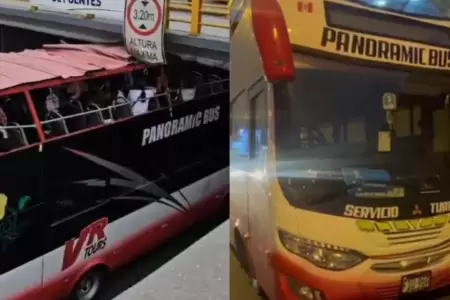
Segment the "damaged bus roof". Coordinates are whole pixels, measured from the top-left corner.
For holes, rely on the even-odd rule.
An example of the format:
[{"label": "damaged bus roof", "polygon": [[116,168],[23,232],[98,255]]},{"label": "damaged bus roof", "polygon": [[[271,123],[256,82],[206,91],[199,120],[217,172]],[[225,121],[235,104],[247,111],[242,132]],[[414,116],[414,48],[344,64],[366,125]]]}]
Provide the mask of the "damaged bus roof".
[{"label": "damaged bus roof", "polygon": [[36,89],[50,87],[81,80],[95,78],[128,72],[137,69],[143,69],[144,65],[139,65],[132,61],[132,56],[128,54],[124,48],[120,46],[110,46],[95,44],[84,45],[72,44],[56,44],[54,45],[44,45],[43,49],[31,50],[25,50],[21,52],[0,53],[0,96],[5,96]]}]

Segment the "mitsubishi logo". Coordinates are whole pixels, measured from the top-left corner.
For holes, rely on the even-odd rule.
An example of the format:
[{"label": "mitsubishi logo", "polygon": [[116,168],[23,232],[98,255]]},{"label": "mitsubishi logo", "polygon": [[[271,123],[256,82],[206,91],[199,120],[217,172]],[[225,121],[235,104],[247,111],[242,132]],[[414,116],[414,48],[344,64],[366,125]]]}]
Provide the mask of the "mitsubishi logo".
[{"label": "mitsubishi logo", "polygon": [[412,211],[413,216],[418,216],[422,215],[422,212],[419,206],[420,205],[415,204],[414,206],[413,213]]},{"label": "mitsubishi logo", "polygon": [[434,260],[432,256],[427,256],[429,257],[424,257],[413,259],[405,260],[400,262],[401,269],[408,270],[418,269],[426,266],[430,264],[436,260],[436,257]]}]

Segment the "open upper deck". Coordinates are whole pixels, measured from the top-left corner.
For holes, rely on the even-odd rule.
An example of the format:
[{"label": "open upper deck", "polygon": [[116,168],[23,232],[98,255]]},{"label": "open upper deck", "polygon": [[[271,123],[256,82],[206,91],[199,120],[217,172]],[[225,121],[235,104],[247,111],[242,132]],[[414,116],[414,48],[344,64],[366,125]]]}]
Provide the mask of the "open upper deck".
[{"label": "open upper deck", "polygon": [[[227,89],[228,80],[222,76],[206,72],[202,74],[192,69],[190,76],[195,77],[195,87],[188,89],[178,88],[157,94],[155,88],[125,83],[127,76],[133,76],[133,72],[145,69],[144,65],[135,63],[127,52],[119,46],[58,44],[50,45],[38,50],[27,50],[17,53],[0,53],[0,104],[1,110],[0,121],[0,152],[10,151],[64,136],[75,134],[101,126],[106,126],[120,120],[125,120],[137,115],[175,105],[186,100],[197,99],[225,93]],[[87,87],[85,91],[81,86],[75,92],[75,96],[68,97],[66,92],[72,82],[81,82]],[[135,97],[121,91],[125,86],[134,91]],[[106,78],[99,84],[103,86],[108,82],[109,88],[99,87],[97,79]],[[138,102],[145,106],[136,111],[134,106]],[[143,72],[137,80],[141,82],[147,76]],[[5,110],[7,124],[1,118]],[[51,89],[51,87],[59,87],[59,93]],[[10,142],[7,147],[1,147],[5,141]]]}]

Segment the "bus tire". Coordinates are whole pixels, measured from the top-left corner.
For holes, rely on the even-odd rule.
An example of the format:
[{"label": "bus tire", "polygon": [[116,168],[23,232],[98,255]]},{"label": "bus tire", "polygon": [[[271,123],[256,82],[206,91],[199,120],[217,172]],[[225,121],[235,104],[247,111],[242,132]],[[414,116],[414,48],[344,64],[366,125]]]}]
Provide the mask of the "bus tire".
[{"label": "bus tire", "polygon": [[235,254],[237,259],[240,264],[241,268],[249,275],[249,268],[248,261],[246,253],[246,249],[244,241],[238,229],[236,228],[234,229],[235,249]]},{"label": "bus tire", "polygon": [[103,287],[103,283],[105,282],[106,276],[108,272],[107,267],[103,266],[96,266],[84,274],[74,287],[70,296],[68,300],[94,300],[98,298]]}]

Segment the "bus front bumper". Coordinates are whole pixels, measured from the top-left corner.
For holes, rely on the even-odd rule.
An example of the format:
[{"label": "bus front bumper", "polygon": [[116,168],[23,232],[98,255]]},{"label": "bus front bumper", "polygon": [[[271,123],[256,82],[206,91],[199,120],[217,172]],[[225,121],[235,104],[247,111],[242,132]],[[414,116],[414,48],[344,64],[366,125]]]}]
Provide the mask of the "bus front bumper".
[{"label": "bus front bumper", "polygon": [[[289,253],[281,252],[271,254],[271,263],[276,274],[277,282],[277,300],[394,300],[399,298],[401,290],[401,285],[402,277],[406,274],[382,274],[373,272],[367,266],[357,271],[330,271],[318,268],[308,262]],[[431,286],[425,293],[439,289],[450,285],[450,262],[444,262],[429,269],[432,273]],[[410,272],[413,274],[418,272]]]}]

